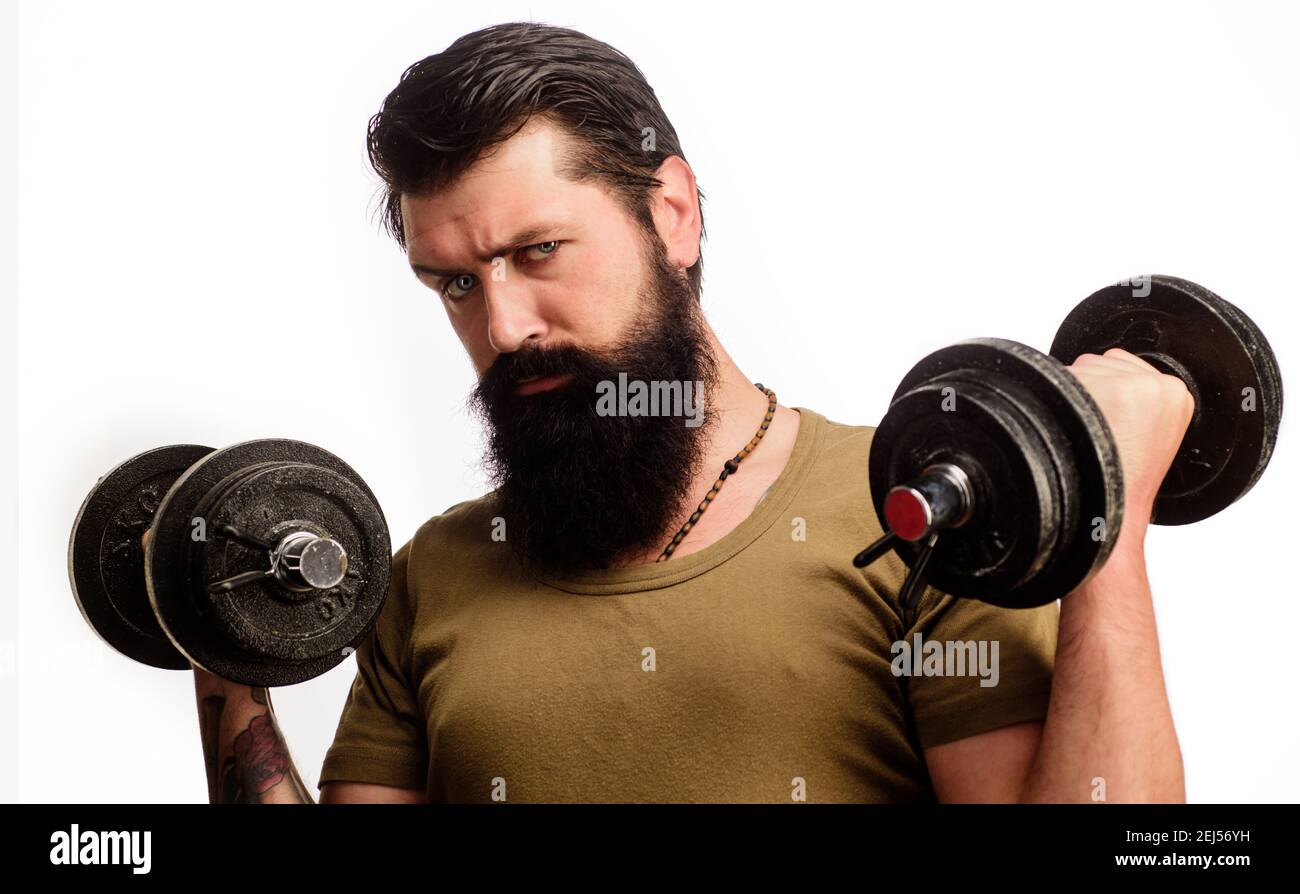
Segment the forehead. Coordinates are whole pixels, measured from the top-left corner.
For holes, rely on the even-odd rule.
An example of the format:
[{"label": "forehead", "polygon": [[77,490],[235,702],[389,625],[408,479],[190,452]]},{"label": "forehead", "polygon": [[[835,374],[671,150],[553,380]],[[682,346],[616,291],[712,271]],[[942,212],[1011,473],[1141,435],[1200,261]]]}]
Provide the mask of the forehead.
[{"label": "forehead", "polygon": [[450,186],[431,196],[401,195],[402,218],[411,261],[438,260],[448,253],[461,250],[484,251],[521,228],[551,224],[563,225],[589,213],[605,194],[591,183],[578,183],[560,177],[556,170],[571,145],[570,138],[551,123],[535,119],[485,157],[479,159]]}]

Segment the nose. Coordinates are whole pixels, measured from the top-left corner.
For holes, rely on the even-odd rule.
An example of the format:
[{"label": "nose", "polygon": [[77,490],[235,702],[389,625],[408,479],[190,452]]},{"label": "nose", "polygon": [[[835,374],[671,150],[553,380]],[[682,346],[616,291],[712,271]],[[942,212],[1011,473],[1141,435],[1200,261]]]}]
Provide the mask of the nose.
[{"label": "nose", "polygon": [[489,282],[484,285],[488,340],[498,354],[515,352],[527,341],[540,342],[546,334],[547,324],[525,283],[513,284],[507,282]]}]

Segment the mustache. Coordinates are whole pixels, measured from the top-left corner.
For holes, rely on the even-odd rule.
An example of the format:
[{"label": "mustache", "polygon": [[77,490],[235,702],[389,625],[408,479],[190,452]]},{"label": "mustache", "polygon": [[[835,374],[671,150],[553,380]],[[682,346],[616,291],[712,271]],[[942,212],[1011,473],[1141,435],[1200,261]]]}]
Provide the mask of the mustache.
[{"label": "mustache", "polygon": [[603,374],[606,365],[591,353],[572,345],[522,348],[513,352],[499,355],[481,376],[476,391],[484,395],[499,395],[508,393],[523,379],[563,374],[568,374],[579,380],[595,374]]}]

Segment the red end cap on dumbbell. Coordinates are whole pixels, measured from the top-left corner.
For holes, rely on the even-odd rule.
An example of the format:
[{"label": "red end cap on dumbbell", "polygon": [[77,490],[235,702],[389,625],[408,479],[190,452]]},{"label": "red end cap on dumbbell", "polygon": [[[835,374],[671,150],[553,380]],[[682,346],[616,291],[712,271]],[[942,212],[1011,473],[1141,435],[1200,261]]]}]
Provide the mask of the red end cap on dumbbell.
[{"label": "red end cap on dumbbell", "polygon": [[912,487],[898,486],[890,490],[884,504],[884,515],[890,531],[902,539],[908,541],[916,541],[927,535],[933,520],[930,505],[923,495]]}]

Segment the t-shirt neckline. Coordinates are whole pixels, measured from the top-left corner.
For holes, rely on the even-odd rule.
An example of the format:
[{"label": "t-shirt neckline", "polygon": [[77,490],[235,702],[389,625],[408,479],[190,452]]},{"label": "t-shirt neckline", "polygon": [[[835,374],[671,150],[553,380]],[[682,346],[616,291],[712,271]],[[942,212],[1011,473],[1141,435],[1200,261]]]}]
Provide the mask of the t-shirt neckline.
[{"label": "t-shirt neckline", "polygon": [[719,540],[701,550],[660,563],[656,562],[610,569],[597,569],[559,576],[536,570],[532,575],[541,583],[566,592],[585,595],[612,595],[633,593],[669,587],[698,576],[725,562],[752,544],[784,513],[805,480],[824,435],[826,421],[823,416],[805,407],[793,407],[800,415],[800,425],[792,451],[784,467],[766,495],[743,521]]}]

